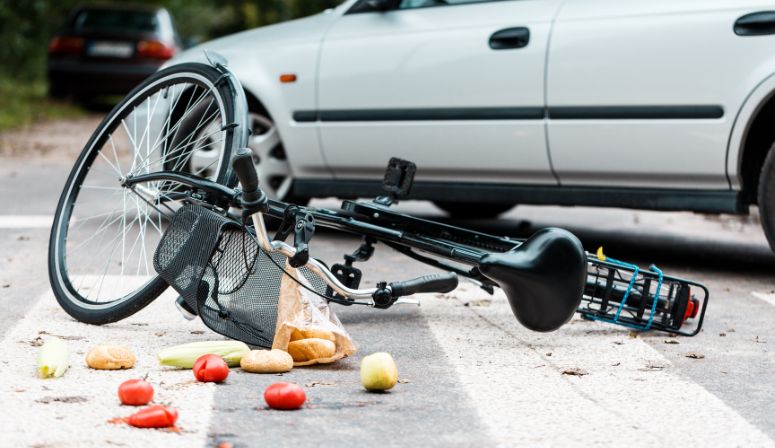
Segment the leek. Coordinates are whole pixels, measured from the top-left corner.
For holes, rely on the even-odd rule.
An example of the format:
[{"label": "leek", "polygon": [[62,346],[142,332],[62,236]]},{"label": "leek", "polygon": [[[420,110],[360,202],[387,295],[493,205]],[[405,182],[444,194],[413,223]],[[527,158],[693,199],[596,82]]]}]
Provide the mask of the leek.
[{"label": "leek", "polygon": [[63,340],[55,337],[46,337],[38,355],[38,371],[40,378],[46,378],[53,377],[57,378],[63,376],[69,365],[69,355],[67,346]]}]

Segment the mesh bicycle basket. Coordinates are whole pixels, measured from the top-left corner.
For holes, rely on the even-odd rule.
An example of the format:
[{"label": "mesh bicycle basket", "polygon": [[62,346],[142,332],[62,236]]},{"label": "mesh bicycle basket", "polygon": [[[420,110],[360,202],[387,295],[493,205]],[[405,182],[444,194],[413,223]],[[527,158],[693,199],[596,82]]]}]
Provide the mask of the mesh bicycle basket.
[{"label": "mesh bicycle basket", "polygon": [[[279,266],[286,266],[287,257],[278,253],[269,254],[261,250],[252,234],[236,221],[201,206],[188,204],[175,213],[170,225],[165,231],[154,255],[154,267],[161,277],[181,295],[190,309],[195,310],[208,327],[219,334],[256,346],[271,348],[275,333],[278,301],[281,279],[284,274]],[[307,268],[299,268],[300,272],[318,293],[324,293],[326,289],[325,282]]]}]

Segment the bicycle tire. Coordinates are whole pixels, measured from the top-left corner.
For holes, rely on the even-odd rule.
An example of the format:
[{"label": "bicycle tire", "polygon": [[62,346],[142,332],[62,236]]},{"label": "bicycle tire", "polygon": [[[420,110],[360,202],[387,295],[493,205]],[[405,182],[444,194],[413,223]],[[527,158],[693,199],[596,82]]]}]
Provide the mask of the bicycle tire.
[{"label": "bicycle tire", "polygon": [[[144,226],[153,225],[161,237],[162,217],[160,206],[170,208],[168,199],[178,186],[165,191],[165,184],[159,183],[147,189],[156,195],[150,200],[136,190],[125,187],[121,182],[122,178],[138,169],[144,174],[155,164],[162,164],[160,169],[169,170],[168,158],[185,158],[184,147],[170,146],[168,140],[194,147],[200,143],[190,134],[181,139],[178,133],[184,121],[198,118],[181,116],[173,123],[172,114],[188,94],[187,106],[191,104],[196,94],[199,102],[211,99],[218,108],[212,122],[220,125],[221,156],[212,180],[226,184],[233,176],[229,161],[230,155],[235,149],[246,145],[248,130],[238,115],[246,110],[243,93],[228,82],[224,82],[224,73],[216,67],[198,63],[185,63],[166,68],[152,75],[135,88],[108,113],[88,141],[72,169],[58,202],[49,242],[48,270],[51,287],[58,302],[67,313],[79,321],[92,324],[105,324],[123,319],[139,311],[159,296],[169,286],[146,264],[153,251],[145,248],[146,235]],[[90,299],[92,287],[84,288],[83,284],[91,274],[81,274],[78,288],[74,283],[76,276],[71,276],[68,258],[77,247],[68,252],[68,236],[77,230],[73,223],[79,226],[93,226],[89,219],[102,219],[100,215],[73,219],[73,210],[81,196],[92,190],[121,191],[123,199],[123,216],[111,218],[109,226],[120,221],[121,259],[117,264],[120,268],[121,280],[116,297],[101,302],[100,295],[109,269],[116,270],[112,263],[116,242],[108,257],[95,299]],[[121,150],[116,150],[113,136],[122,127],[131,143],[129,171],[107,186],[85,185],[91,171],[95,172],[95,179],[102,180],[95,164],[104,159],[114,166],[102,152],[110,144],[118,174],[123,172],[118,154],[125,155]],[[138,258],[145,256],[145,280],[137,287],[130,285],[126,293],[121,291],[124,281],[127,229],[132,230],[136,222],[140,229],[129,256],[133,253],[138,240],[142,235],[142,250]],[[132,139],[127,123],[131,114],[135,113],[147,103],[146,128],[139,142]],[[162,124],[151,151],[151,128],[156,129],[157,123],[151,124],[151,120],[156,118],[158,103],[163,100],[167,102],[168,116]],[[155,206],[155,215],[151,220],[148,205],[144,205],[145,217],[132,219],[127,228],[128,212],[136,212],[140,217],[142,201]],[[135,195],[136,210],[127,210],[128,189]],[[95,231],[106,233],[105,223],[110,219],[106,216]],[[198,121],[210,125],[209,112],[204,112]],[[138,153],[142,154],[144,140],[146,147],[146,158],[138,162]],[[133,116],[132,121],[136,130],[139,116]],[[162,156],[158,161],[153,161],[151,153],[158,151],[153,157]],[[151,112],[151,102],[154,97],[156,102]],[[113,210],[121,216],[117,205]],[[143,263],[138,261],[138,273]],[[85,241],[95,238],[92,234]],[[155,226],[157,216],[160,224]]]}]

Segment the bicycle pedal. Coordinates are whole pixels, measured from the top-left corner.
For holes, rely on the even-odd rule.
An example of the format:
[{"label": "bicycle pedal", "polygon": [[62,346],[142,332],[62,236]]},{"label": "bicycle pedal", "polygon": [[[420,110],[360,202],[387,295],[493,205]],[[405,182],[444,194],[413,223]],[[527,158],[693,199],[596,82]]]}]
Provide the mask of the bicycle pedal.
[{"label": "bicycle pedal", "polygon": [[177,308],[186,320],[193,320],[198,316],[190,310],[190,308],[183,297],[180,296],[176,299],[175,304]]}]

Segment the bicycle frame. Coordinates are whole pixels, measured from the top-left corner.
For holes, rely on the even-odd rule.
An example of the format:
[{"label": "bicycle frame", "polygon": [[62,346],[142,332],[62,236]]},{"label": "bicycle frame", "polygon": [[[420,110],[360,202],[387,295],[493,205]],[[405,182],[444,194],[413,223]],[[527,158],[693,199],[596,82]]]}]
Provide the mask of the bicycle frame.
[{"label": "bicycle frame", "polygon": [[[344,201],[342,211],[304,207],[268,199],[265,208],[251,215],[257,243],[266,252],[278,252],[291,259],[297,254],[296,248],[282,241],[270,239],[266,229],[264,215],[284,220],[290,206],[312,216],[318,226],[371,238],[423,263],[464,276],[491,293],[494,286],[503,286],[482,272],[482,268],[492,255],[507,254],[525,244],[524,240],[494,236],[399,213],[375,203]],[[584,318],[620,324],[637,330],[656,329],[689,336],[697,335],[702,325],[709,296],[707,288],[699,283],[642,270],[615,260],[606,260],[587,253],[588,276],[576,309]],[[158,172],[126,179],[122,183],[129,188],[144,182],[165,181],[177,182],[210,196],[208,203],[240,207],[240,190],[178,172]],[[348,287],[324,265],[311,257],[305,265],[322,279],[334,292],[356,304],[374,305],[373,297],[378,288],[357,289]],[[471,266],[469,271],[419,252]],[[696,318],[694,329],[688,330],[680,329],[688,318]],[[691,296],[692,288],[702,292],[700,299]],[[669,284],[667,293],[662,293],[662,286]],[[412,301],[399,299],[394,303],[407,303]]]}]

